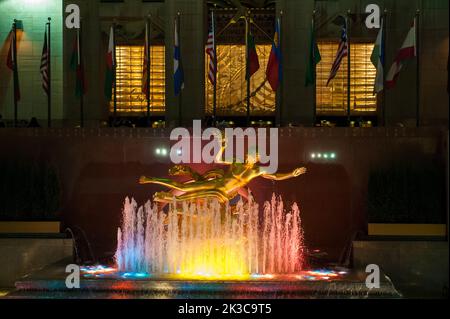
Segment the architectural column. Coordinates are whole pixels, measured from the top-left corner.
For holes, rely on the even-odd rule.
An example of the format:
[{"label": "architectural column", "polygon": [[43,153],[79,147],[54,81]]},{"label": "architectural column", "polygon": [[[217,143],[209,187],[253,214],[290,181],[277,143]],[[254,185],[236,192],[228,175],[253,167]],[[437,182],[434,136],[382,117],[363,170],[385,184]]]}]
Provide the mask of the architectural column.
[{"label": "architectural column", "polygon": [[312,87],[305,87],[305,75],[307,64],[307,56],[312,13],[314,6],[314,0],[299,1],[295,0],[278,0],[276,6],[277,13],[283,10],[282,41],[283,67],[283,92],[281,110],[281,125],[287,125],[291,123],[295,125],[309,126],[313,125],[314,112],[313,101],[313,91]]},{"label": "architectural column", "polygon": [[173,66],[174,48],[174,20],[179,11],[181,15],[180,32],[181,52],[184,74],[184,81],[185,85],[181,95],[181,105],[182,125],[188,126],[192,125],[192,119],[200,119],[204,117],[205,103],[205,64],[204,59],[206,26],[205,22],[206,14],[205,2],[196,0],[165,0],[166,57],[166,125],[170,127],[179,125],[179,101],[180,97],[175,97],[173,76],[174,70]]}]

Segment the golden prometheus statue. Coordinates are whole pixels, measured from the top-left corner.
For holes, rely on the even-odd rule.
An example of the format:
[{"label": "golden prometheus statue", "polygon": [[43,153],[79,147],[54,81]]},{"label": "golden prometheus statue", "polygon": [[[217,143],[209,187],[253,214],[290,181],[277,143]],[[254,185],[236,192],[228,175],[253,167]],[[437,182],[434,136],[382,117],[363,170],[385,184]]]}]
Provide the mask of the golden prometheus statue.
[{"label": "golden prometheus statue", "polygon": [[259,155],[253,156],[247,155],[246,159],[244,163],[232,162],[225,162],[221,160],[224,150],[226,146],[222,146],[221,150],[218,154],[216,163],[229,166],[227,170],[219,169],[214,169],[201,174],[184,165],[176,165],[169,170],[169,176],[189,176],[193,179],[182,183],[169,179],[142,176],[139,181],[140,184],[155,184],[168,187],[172,192],[159,192],[154,194],[153,201],[166,204],[173,202],[188,201],[200,199],[216,199],[221,203],[226,203],[232,200],[239,195],[247,200],[249,193],[246,187],[253,179],[260,177],[270,180],[277,181],[281,181],[297,177],[306,173],[306,168],[297,168],[290,173],[280,174],[269,174],[264,171],[264,168],[258,165],[259,159]]}]

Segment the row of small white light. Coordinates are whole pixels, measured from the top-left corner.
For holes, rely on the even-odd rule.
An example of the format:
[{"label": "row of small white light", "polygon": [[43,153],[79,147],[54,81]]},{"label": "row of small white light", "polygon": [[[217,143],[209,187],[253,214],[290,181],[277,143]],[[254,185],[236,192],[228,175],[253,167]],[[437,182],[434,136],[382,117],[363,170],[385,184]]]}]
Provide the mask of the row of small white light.
[{"label": "row of small white light", "polygon": [[[330,153],[311,153],[311,159],[326,159],[324,160],[332,159],[332,160],[336,159],[337,156],[336,153],[332,152]],[[162,156],[164,157],[168,155],[169,153],[169,151],[165,148],[156,148],[155,152],[157,156]],[[181,155],[182,153],[181,149],[177,150],[177,155]]]},{"label": "row of small white light", "polygon": [[332,152],[330,153],[311,153],[311,158],[314,159],[326,159],[324,160],[332,159],[332,160],[336,159],[337,156],[336,153]]},{"label": "row of small white light", "polygon": [[[165,156],[169,155],[169,151],[165,148],[156,148],[155,153],[158,156],[167,157]],[[177,155],[181,155],[182,153],[181,149],[178,149],[177,151]]]},{"label": "row of small white light", "polygon": [[168,155],[168,150],[165,148],[157,148],[155,151],[156,155],[160,156],[164,156],[164,157]]}]

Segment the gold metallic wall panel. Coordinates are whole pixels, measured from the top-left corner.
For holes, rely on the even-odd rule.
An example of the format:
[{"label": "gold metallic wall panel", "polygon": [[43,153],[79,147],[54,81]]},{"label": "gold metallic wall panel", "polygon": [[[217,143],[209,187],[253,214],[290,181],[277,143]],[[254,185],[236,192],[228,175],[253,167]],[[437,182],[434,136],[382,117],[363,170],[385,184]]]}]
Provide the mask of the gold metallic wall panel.
[{"label": "gold metallic wall panel", "polygon": [[[145,113],[147,104],[145,96],[141,91],[142,83],[143,66],[144,46],[116,46],[117,72],[117,111],[124,113]],[[163,113],[165,110],[165,46],[151,46],[151,83],[150,87],[151,97],[151,112]],[[112,112],[114,107],[113,102],[110,102],[110,111]]]},{"label": "gold metallic wall panel", "polygon": [[[335,79],[331,81],[328,87],[326,85],[331,68],[335,58],[338,47],[338,43],[334,42],[319,42],[319,48],[322,59],[317,66],[317,93],[316,97],[318,114],[325,114],[330,113],[347,115],[347,60],[345,57]],[[376,97],[373,93],[376,74],[376,70],[370,59],[374,45],[369,43],[351,43],[351,62],[352,66],[351,73],[351,95],[350,99],[351,103],[351,114],[356,114],[359,112],[376,112],[377,108],[377,101]]]},{"label": "gold metallic wall panel", "polygon": [[[245,45],[226,44],[228,45],[217,45],[218,62],[217,89],[217,115],[226,116],[226,115],[237,116],[242,116],[246,115],[246,90],[245,69],[246,65],[245,56]],[[257,45],[256,48],[258,53],[260,65],[260,69],[251,79],[251,115],[274,115],[275,111],[275,95],[266,79],[265,73],[271,49],[271,44],[265,45]],[[213,87],[209,81],[207,74],[209,59],[205,54],[205,64],[206,72],[205,76],[206,88],[206,114],[212,114],[213,110]]]}]

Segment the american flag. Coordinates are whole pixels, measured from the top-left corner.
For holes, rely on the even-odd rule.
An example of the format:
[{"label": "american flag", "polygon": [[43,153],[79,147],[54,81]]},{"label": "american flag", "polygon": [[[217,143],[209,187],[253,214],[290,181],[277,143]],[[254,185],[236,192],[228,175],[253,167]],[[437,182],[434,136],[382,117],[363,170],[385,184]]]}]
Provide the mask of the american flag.
[{"label": "american flag", "polygon": [[42,55],[41,59],[40,72],[42,76],[42,80],[43,80],[42,86],[44,90],[47,95],[49,94],[49,84],[50,79],[49,74],[49,54],[48,45],[47,34],[47,30],[46,30],[44,39],[44,43]]},{"label": "american flag", "polygon": [[214,13],[212,13],[211,18],[211,26],[209,31],[207,43],[206,48],[206,53],[208,54],[209,58],[209,65],[208,78],[212,85],[215,85],[216,81],[216,74],[217,70],[216,65],[216,58],[215,37],[215,30]]},{"label": "american flag", "polygon": [[347,24],[345,23],[342,30],[341,40],[339,44],[339,46],[335,60],[332,66],[332,67],[327,83],[327,85],[334,79],[336,75],[339,70],[342,60],[342,59],[348,55],[348,51]]}]

